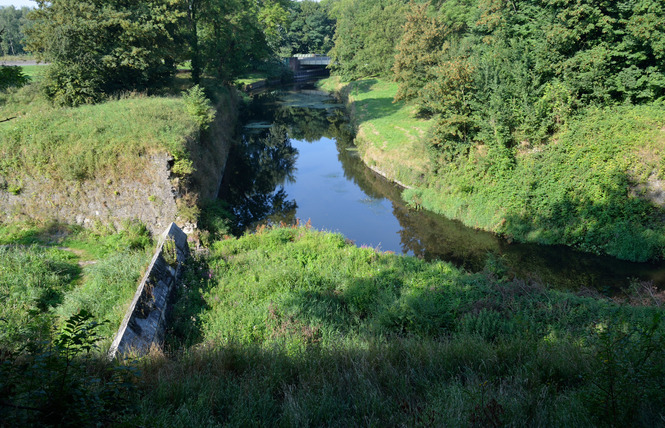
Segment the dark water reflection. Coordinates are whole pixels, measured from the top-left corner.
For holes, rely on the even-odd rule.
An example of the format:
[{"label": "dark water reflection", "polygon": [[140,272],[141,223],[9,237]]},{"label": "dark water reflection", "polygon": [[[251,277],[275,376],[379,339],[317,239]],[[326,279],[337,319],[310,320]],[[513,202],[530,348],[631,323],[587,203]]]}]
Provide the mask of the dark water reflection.
[{"label": "dark water reflection", "polygon": [[246,112],[245,127],[241,141],[234,149],[229,160],[220,197],[229,203],[237,219],[236,232],[240,232],[261,222],[280,222],[293,223],[297,217],[304,221],[310,220],[315,228],[340,232],[356,243],[431,260],[438,259],[449,261],[468,270],[477,271],[484,267],[489,253],[499,256],[517,277],[534,280],[560,288],[577,289],[584,286],[610,292],[627,287],[632,279],[652,281],[660,288],[665,288],[665,267],[648,264],[633,263],[576,252],[566,247],[508,243],[492,234],[467,228],[460,223],[427,211],[416,211],[408,207],[400,197],[401,188],[366,168],[358,157],[353,144],[353,135],[343,108],[325,93],[310,89],[270,91],[254,97]]}]

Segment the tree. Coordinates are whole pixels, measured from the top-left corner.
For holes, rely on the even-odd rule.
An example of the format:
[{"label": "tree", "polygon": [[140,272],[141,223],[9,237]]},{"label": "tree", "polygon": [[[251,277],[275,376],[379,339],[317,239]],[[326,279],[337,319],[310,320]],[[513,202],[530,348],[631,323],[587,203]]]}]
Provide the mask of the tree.
[{"label": "tree", "polygon": [[333,62],[332,69],[338,74],[347,79],[372,76],[385,76],[390,75],[395,53],[395,48],[401,36],[407,8],[405,0],[338,0],[333,9],[333,15],[338,20],[334,40],[334,46],[330,53]]},{"label": "tree", "polygon": [[29,50],[37,54],[38,58],[51,63],[46,78],[45,87],[48,96],[58,104],[71,105],[94,102],[121,91],[146,90],[165,85],[173,75],[179,47],[176,38],[176,30],[184,15],[179,9],[179,0],[146,0],[139,2],[120,0],[38,0],[38,9],[30,14],[33,25],[27,30]]},{"label": "tree", "polygon": [[291,6],[291,11],[290,22],[285,37],[285,45],[282,53],[289,55],[293,53],[307,53],[326,54],[333,46],[333,40],[335,25],[335,20],[331,17],[329,3],[323,3],[307,0],[308,1],[293,2]]},{"label": "tree", "polygon": [[30,9],[26,7],[20,9],[16,9],[12,6],[7,7],[0,7],[0,30],[3,30],[3,36],[0,42],[0,55],[19,55],[25,53],[23,41],[24,37],[23,31],[27,21],[27,15]]},{"label": "tree", "polygon": [[281,43],[281,29],[287,20],[286,5],[288,0],[187,0],[186,4],[189,21],[189,36],[193,75],[195,83],[203,71],[223,81],[231,81],[251,65],[255,65],[267,60],[273,56]]},{"label": "tree", "polygon": [[428,9],[431,3],[419,4],[413,3],[403,28],[404,33],[396,48],[396,53],[393,68],[394,77],[399,86],[395,100],[422,100],[422,88],[436,76],[436,69],[451,44],[446,39],[450,32],[437,18],[428,16]]}]

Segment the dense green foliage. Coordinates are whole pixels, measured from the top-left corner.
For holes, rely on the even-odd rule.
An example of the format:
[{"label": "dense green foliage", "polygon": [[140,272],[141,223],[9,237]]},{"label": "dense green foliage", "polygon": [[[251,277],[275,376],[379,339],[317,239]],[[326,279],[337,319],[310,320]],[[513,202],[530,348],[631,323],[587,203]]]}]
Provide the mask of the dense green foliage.
[{"label": "dense green foliage", "polygon": [[[663,187],[662,153],[665,91],[665,10],[660,2],[650,0],[609,2],[586,1],[553,1],[453,0],[409,3],[400,38],[396,42],[391,75],[397,83],[393,106],[389,108],[383,82],[371,79],[350,86],[345,92],[354,100],[354,113],[358,131],[358,142],[366,162],[382,171],[419,189],[406,193],[413,203],[461,220],[468,225],[502,233],[510,239],[571,245],[589,251],[640,261],[665,258],[665,230],[662,226],[664,202],[657,196]],[[371,65],[360,47],[351,47],[358,34],[351,20],[337,20],[338,75],[347,80],[380,74],[375,70],[353,70],[357,60]],[[357,19],[366,15],[358,5]]]},{"label": "dense green foliage", "polygon": [[10,87],[20,87],[28,83],[29,80],[28,77],[23,74],[21,67],[9,66],[0,66],[0,92]]},{"label": "dense green foliage", "polygon": [[570,122],[566,131],[556,134],[556,142],[536,150],[523,148],[516,152],[516,159],[509,164],[496,164],[489,149],[471,151],[467,161],[452,164],[442,170],[427,189],[407,191],[406,196],[411,201],[449,216],[463,218],[468,225],[497,231],[512,239],[549,244],[567,244],[589,252],[609,254],[623,259],[641,261],[665,258],[665,233],[663,208],[656,205],[658,186],[665,174],[665,164],[660,154],[665,146],[665,116],[662,107],[643,106],[637,107],[622,106],[589,111],[581,118]]},{"label": "dense green foliage", "polygon": [[33,23],[28,30],[29,44],[28,48],[41,59],[51,63],[45,85],[46,94],[57,103],[64,105],[76,105],[98,101],[110,95],[123,91],[143,90],[164,85],[175,73],[175,61],[178,55],[175,34],[181,14],[175,0],[153,0],[138,2],[88,0],[57,0],[52,2],[39,1],[37,10],[29,14]]},{"label": "dense green foliage", "polygon": [[542,143],[574,113],[589,106],[624,103],[637,104],[662,100],[665,94],[665,10],[661,2],[648,0],[638,1],[599,2],[582,0],[574,2],[521,0],[515,2],[478,0],[466,2],[458,1],[436,2],[419,5],[413,3],[399,46],[395,64],[396,79],[400,84],[399,98],[414,99],[426,113],[441,114],[433,140],[435,148],[446,153],[446,158],[466,152],[474,139],[488,145],[510,148],[521,142],[537,145]]},{"label": "dense green foliage", "polygon": [[28,23],[27,16],[30,9],[26,7],[17,9],[12,6],[4,7],[0,6],[0,56],[7,55],[20,55],[25,53],[24,40],[25,35],[24,31]]},{"label": "dense green foliage", "polygon": [[285,24],[287,19],[287,0],[262,0],[258,1],[240,0],[186,0],[189,28],[188,36],[194,81],[198,82],[200,72],[205,71],[217,78],[229,82],[251,67],[257,67],[272,58],[280,42],[279,28]]},{"label": "dense green foliage", "polygon": [[[282,67],[276,55],[281,47],[288,44],[286,33],[291,2],[287,0],[153,0],[140,2],[87,0],[38,1],[38,9],[29,15],[31,24],[27,30],[29,50],[37,54],[38,58],[52,63],[45,81],[45,88],[49,97],[58,104],[73,105],[96,102],[125,91],[152,91],[170,83],[179,62],[190,59],[193,83],[199,84],[203,73],[223,82],[231,82],[240,75],[250,70],[268,70]],[[323,49],[328,48],[308,28],[294,28],[291,37]],[[324,31],[320,26],[330,24],[325,13],[319,12],[317,6],[300,15],[310,24],[317,22],[317,31]]]},{"label": "dense green foliage", "polygon": [[346,79],[389,74],[393,63],[395,52],[395,47],[403,32],[402,26],[405,20],[406,0],[340,0],[334,3],[333,14],[337,21],[337,25],[334,40],[334,46],[330,52],[333,62],[331,69]]},{"label": "dense green foliage", "polygon": [[498,425],[534,426],[649,425],[658,422],[662,410],[665,340],[660,308],[636,307],[546,290],[543,286],[511,279],[498,260],[490,259],[484,273],[468,274],[445,263],[430,263],[352,246],[340,235],[315,232],[304,228],[275,228],[215,243],[209,256],[190,266],[176,304],[172,347],[188,346],[180,358],[156,361],[157,369],[146,365],[145,403],[140,419],[158,426],[216,424],[242,425],[251,422],[273,426],[303,424],[457,426]]},{"label": "dense green foliage", "polygon": [[335,21],[331,15],[332,1],[328,1],[318,2],[307,0],[305,1],[295,2],[291,2],[289,21],[280,54],[285,56],[289,56],[294,53],[306,54],[305,53],[327,54],[333,46],[333,39],[335,27]]},{"label": "dense green foliage", "polygon": [[108,423],[116,420],[131,407],[132,371],[127,367],[105,361],[94,352],[97,348],[99,323],[88,312],[80,311],[67,318],[52,342],[26,345],[27,351],[18,355],[6,354],[0,347],[0,396],[2,400],[0,416],[4,426],[92,426],[104,421]]}]

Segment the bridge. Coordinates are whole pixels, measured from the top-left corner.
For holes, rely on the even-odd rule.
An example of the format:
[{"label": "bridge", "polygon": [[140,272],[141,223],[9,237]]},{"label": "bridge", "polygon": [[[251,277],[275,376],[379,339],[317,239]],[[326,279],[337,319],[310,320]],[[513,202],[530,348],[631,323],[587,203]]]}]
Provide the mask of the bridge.
[{"label": "bridge", "polygon": [[285,59],[289,67],[294,72],[294,80],[299,81],[328,75],[329,71],[327,67],[331,62],[331,57],[317,54],[297,54],[289,58]]},{"label": "bridge", "polygon": [[292,57],[297,58],[301,66],[307,67],[316,66],[327,66],[330,64],[331,60],[329,56],[327,56],[316,54],[297,54]]}]

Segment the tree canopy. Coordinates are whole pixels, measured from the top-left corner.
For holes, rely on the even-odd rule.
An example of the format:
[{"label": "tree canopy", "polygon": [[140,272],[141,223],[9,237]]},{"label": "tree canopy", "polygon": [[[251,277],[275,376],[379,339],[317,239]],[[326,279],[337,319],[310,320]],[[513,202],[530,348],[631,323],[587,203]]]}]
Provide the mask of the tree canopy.
[{"label": "tree canopy", "polygon": [[317,2],[308,0],[299,2],[292,2],[290,9],[290,21],[286,30],[284,45],[280,53],[284,55],[290,55],[294,53],[306,53],[327,54],[333,46],[333,39],[336,22],[331,15],[331,2]]},{"label": "tree canopy", "polygon": [[403,25],[405,21],[406,5],[407,0],[339,0],[334,4],[333,15],[337,21],[336,32],[334,38],[334,46],[330,53],[333,60],[333,70],[344,78],[351,79],[366,76],[383,75],[389,75],[392,67],[395,53],[395,48],[403,32]]},{"label": "tree canopy", "polygon": [[28,23],[27,16],[30,9],[26,7],[17,9],[12,6],[4,7],[0,7],[0,31],[3,35],[0,39],[0,55],[19,55],[25,53],[24,46],[24,29]]},{"label": "tree canopy", "polygon": [[122,0],[38,0],[38,9],[31,13],[33,24],[28,31],[29,49],[37,54],[38,58],[51,63],[47,75],[46,90],[48,95],[58,103],[72,105],[96,101],[108,95],[121,91],[143,90],[163,85],[173,75],[178,54],[176,34],[178,25],[183,15],[176,0],[148,0],[137,2]]},{"label": "tree canopy", "polygon": [[665,10],[662,2],[651,0],[598,1],[592,0],[451,0],[424,3],[412,2],[397,48],[393,70],[399,89],[396,99],[414,100],[425,114],[435,114],[439,117],[432,140],[434,146],[450,154],[459,153],[460,142],[480,141],[493,147],[509,148],[520,142],[538,144],[559,127],[577,110],[593,105],[648,103],[665,99]]}]

